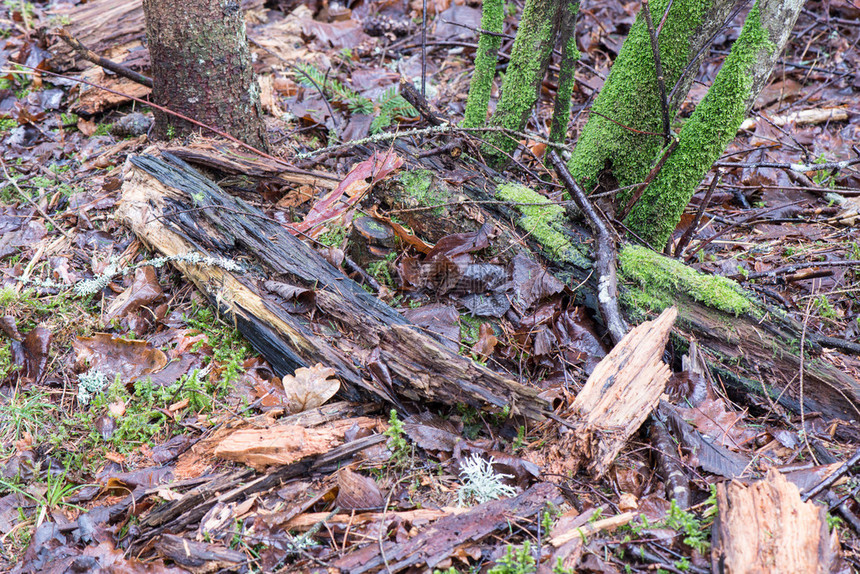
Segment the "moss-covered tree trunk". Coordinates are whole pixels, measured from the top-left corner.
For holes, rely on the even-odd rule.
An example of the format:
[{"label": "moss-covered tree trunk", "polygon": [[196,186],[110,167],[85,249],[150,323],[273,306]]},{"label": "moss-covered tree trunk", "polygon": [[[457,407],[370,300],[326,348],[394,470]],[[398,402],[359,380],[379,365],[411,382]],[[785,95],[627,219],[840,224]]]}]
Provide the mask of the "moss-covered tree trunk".
[{"label": "moss-covered tree trunk", "polygon": [[[608,165],[621,187],[644,181],[658,152],[663,145],[661,100],[656,79],[655,64],[645,17],[640,13],[612,67],[610,74],[592,107],[593,112],[579,138],[568,165],[572,174],[587,192],[594,188],[598,174]],[[701,49],[723,24],[736,2],[730,0],[672,0],[669,11],[658,37],[659,52],[666,84],[668,91],[681,80],[669,103],[669,117],[674,117],[688,92],[700,63],[707,51]],[[660,23],[670,0],[654,0],[649,4],[654,21]]]},{"label": "moss-covered tree trunk", "polygon": [[487,113],[498,56],[498,51],[501,45],[501,34],[503,30],[504,16],[504,0],[483,0],[481,25],[483,30],[490,33],[481,33],[477,53],[475,59],[475,69],[471,82],[462,127],[471,128],[483,126],[487,118]]},{"label": "moss-covered tree trunk", "polygon": [[735,136],[742,122],[767,80],[777,59],[783,50],[804,2],[800,0],[759,0],[748,15],[741,33],[706,96],[682,128],[677,149],[671,154],[656,178],[648,187],[625,221],[627,225],[654,247],[663,247],[675,229],[686,206],[704,176]]},{"label": "moss-covered tree trunk", "polygon": [[[245,33],[245,22],[239,3],[233,0],[143,0],[147,38],[152,63],[153,98],[156,103],[195,120],[221,130],[252,146],[265,150],[268,146],[259,98],[259,89],[255,79]],[[156,110],[154,136],[163,139],[169,135],[189,133],[200,128],[191,123]]]},{"label": "moss-covered tree trunk", "polygon": [[[517,131],[522,130],[538,98],[540,87],[549,64],[551,54],[556,42],[560,21],[561,8],[564,0],[527,0],[523,12],[512,51],[511,58],[503,80],[501,97],[496,110],[490,121],[490,125]],[[485,149],[486,154],[493,159],[504,161],[505,156],[516,148],[517,141],[509,135],[491,131],[486,140],[490,143]]]}]

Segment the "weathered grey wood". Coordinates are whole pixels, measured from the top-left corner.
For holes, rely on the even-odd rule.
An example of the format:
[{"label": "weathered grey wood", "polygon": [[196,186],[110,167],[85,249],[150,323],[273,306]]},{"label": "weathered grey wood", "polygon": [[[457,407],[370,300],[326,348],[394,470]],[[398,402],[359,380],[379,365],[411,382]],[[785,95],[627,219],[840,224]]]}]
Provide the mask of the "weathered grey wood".
[{"label": "weathered grey wood", "polygon": [[[491,405],[501,408],[510,405],[511,412],[540,420],[551,407],[537,396],[537,391],[448,350],[444,345],[409,323],[401,314],[370,294],[331,265],[310,247],[287,232],[280,224],[267,218],[261,211],[228,194],[180,160],[165,153],[166,160],[147,155],[134,156],[126,163],[120,216],[146,244],[165,255],[178,255],[194,252],[241,261],[249,266],[246,273],[231,273],[215,266],[178,261],[174,263],[224,314],[232,318],[240,331],[271,363],[279,375],[290,373],[297,367],[320,362],[335,369],[347,385],[347,397],[360,387],[394,403],[398,396],[455,404],[464,403],[480,408]],[[316,309],[313,323],[302,314],[289,313],[262,285],[265,280],[275,280],[311,289],[316,293]],[[372,380],[372,373],[390,372],[390,380]],[[378,359],[370,354],[378,350]]]}]

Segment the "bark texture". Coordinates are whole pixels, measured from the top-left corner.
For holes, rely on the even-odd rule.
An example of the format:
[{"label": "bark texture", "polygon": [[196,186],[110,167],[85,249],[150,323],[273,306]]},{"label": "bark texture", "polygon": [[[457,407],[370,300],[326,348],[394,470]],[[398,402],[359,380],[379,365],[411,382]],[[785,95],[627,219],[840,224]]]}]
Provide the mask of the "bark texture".
[{"label": "bark texture", "polygon": [[[232,0],[143,0],[147,37],[152,64],[154,103],[221,130],[252,146],[265,150],[267,143],[258,90],[245,33],[245,25],[240,4]],[[198,126],[156,110],[154,136],[163,140],[170,135],[180,135],[198,130]]]},{"label": "bark texture", "polygon": [[[621,187],[643,181],[663,143],[661,103],[657,83],[653,53],[644,17],[640,14],[627,37],[604,86],[594,103],[592,114],[578,141],[568,166],[576,179],[588,193],[597,183],[598,174],[608,165]],[[707,51],[702,49],[721,26],[736,3],[730,0],[654,0],[650,5],[654,20],[658,23],[669,6],[669,13],[659,35],[659,50],[667,88],[679,84],[669,102],[669,115],[673,118],[690,88],[699,64]]]},{"label": "bark texture", "polygon": [[653,246],[663,246],[671,236],[688,202],[711,167],[732,140],[749,110],[769,77],[777,58],[782,52],[803,4],[803,0],[763,0],[755,4],[749,13],[741,33],[707,94],[680,132],[678,147],[670,156],[660,172],[625,221],[630,228]]}]

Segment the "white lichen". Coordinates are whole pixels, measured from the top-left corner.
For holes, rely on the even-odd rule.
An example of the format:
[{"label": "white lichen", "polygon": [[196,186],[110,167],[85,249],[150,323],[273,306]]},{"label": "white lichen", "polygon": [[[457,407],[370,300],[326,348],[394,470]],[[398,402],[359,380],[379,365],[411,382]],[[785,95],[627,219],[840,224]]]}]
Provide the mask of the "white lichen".
[{"label": "white lichen", "polygon": [[78,393],[77,397],[80,405],[88,405],[92,398],[104,390],[108,383],[108,379],[106,375],[97,369],[93,368],[78,376]]},{"label": "white lichen", "polygon": [[504,479],[512,479],[511,475],[495,472],[493,468],[494,458],[486,460],[476,453],[462,461],[460,475],[463,483],[458,490],[458,502],[459,506],[465,506],[469,503],[479,504],[505,497],[516,495],[516,488],[504,483]]}]

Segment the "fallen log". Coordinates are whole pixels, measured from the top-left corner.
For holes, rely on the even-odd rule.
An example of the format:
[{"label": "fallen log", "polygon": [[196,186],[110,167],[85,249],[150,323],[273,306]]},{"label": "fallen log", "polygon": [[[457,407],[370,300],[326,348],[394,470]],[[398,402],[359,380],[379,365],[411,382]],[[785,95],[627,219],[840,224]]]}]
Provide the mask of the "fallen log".
[{"label": "fallen log", "polygon": [[[534,390],[457,354],[407,321],[404,317],[342,274],[315,251],[257,209],[229,195],[179,159],[165,153],[166,160],[147,155],[131,157],[126,164],[119,216],[147,246],[173,259],[173,264],[200,289],[220,312],[230,317],[249,342],[270,361],[279,377],[318,362],[333,368],[347,384],[346,396],[356,398],[361,388],[398,405],[398,397],[451,404],[464,403],[481,409],[489,405],[540,421],[551,408]],[[306,315],[297,313],[263,285],[269,279],[314,291],[315,307],[323,316],[312,322]],[[249,263],[244,273],[234,273],[218,266],[182,259],[190,252],[223,259],[239,258]]]},{"label": "fallen log", "polygon": [[[649,309],[646,301],[655,299],[653,293],[625,262],[623,255],[619,267],[619,294],[628,322],[639,323],[643,314],[651,316],[672,304],[679,310],[674,333],[684,340],[695,340],[709,359],[710,368],[728,388],[740,393],[763,395],[796,413],[801,412],[801,400],[806,413],[817,412],[834,422],[835,435],[849,440],[860,440],[854,421],[860,420],[860,382],[842,369],[819,357],[807,357],[803,364],[803,395],[799,382],[801,325],[786,314],[764,304],[753,294],[737,288],[730,290],[743,296],[745,309],[733,312],[721,309],[690,287],[679,282],[659,285],[660,299],[669,302]],[[509,201],[500,201],[499,187],[491,180],[499,181],[500,175],[484,168],[488,176],[476,176],[455,185],[447,185],[443,177],[433,177],[432,188],[424,190],[423,195],[431,200],[420,210],[402,185],[390,184],[379,188],[376,197],[390,206],[390,210],[413,228],[432,227],[436,235],[456,233],[476,227],[476,222],[464,221],[468,216],[480,223],[491,222],[503,229],[509,228],[507,222],[514,222],[525,230],[515,249],[540,254],[552,273],[570,286],[580,285],[576,300],[597,312],[597,284],[593,274],[590,245],[595,240],[578,223],[562,216],[552,223],[552,236],[545,242],[535,230],[529,202],[520,209]],[[420,157],[416,149],[399,140],[394,147],[413,166],[427,169],[432,173],[453,174],[446,162],[451,160],[432,156]],[[658,254],[652,254],[657,267],[690,270]],[[820,353],[822,349],[806,339],[805,353]],[[430,208],[434,205],[441,205],[442,217]],[[851,362],[852,358],[842,356],[840,361]],[[567,247],[559,248],[559,241],[567,242]]]}]

